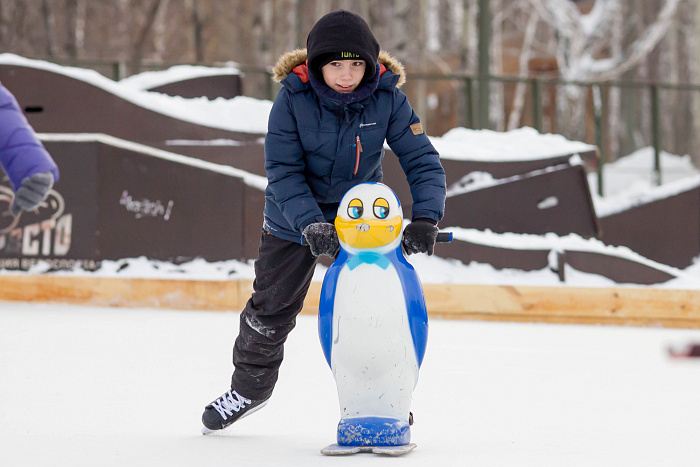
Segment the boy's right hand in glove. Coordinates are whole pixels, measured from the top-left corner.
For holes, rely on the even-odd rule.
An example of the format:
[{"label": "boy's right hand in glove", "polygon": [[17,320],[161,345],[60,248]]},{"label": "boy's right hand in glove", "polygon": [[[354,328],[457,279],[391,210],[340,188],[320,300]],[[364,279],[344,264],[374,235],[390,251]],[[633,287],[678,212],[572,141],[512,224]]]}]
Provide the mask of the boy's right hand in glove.
[{"label": "boy's right hand in glove", "polygon": [[332,257],[336,256],[340,247],[336,230],[333,224],[325,222],[316,222],[305,227],[302,233],[303,238],[310,248],[314,256],[326,255]]}]

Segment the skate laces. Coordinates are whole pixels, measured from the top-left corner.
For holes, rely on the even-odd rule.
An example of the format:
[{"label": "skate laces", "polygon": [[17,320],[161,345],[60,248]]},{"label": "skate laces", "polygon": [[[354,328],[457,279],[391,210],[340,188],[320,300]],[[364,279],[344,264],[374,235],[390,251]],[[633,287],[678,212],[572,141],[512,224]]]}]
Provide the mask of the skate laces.
[{"label": "skate laces", "polygon": [[246,404],[251,404],[252,401],[241,396],[234,389],[226,393],[220,398],[215,401],[211,404],[218,412],[225,421],[228,416],[232,416],[234,412],[238,412],[245,407]]}]

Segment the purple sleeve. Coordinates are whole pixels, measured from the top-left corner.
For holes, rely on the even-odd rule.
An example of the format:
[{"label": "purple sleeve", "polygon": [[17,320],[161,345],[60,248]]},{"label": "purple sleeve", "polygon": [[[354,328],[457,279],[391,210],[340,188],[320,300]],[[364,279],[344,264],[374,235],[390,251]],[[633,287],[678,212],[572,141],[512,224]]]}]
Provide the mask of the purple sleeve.
[{"label": "purple sleeve", "polygon": [[37,173],[48,172],[52,173],[56,182],[59,177],[58,168],[53,160],[37,137],[20,108],[16,100],[7,88],[0,84],[0,164],[8,176],[15,191],[21,184],[24,179]]}]

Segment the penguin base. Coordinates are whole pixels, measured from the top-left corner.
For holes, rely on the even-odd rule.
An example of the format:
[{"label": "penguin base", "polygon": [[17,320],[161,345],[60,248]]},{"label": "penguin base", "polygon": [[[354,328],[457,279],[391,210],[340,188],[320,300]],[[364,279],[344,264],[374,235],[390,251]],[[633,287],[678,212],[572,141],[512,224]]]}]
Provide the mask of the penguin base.
[{"label": "penguin base", "polygon": [[417,445],[413,443],[408,443],[410,444],[395,446],[341,446],[337,444],[332,444],[321,450],[321,453],[328,456],[332,456],[349,455],[359,453],[371,453],[392,456],[399,456],[407,453],[413,450]]},{"label": "penguin base", "polygon": [[337,443],[341,446],[370,446],[374,447],[383,446],[401,446],[409,444],[411,435],[409,421],[386,417],[358,417],[356,418],[341,419],[338,425],[337,434]]}]

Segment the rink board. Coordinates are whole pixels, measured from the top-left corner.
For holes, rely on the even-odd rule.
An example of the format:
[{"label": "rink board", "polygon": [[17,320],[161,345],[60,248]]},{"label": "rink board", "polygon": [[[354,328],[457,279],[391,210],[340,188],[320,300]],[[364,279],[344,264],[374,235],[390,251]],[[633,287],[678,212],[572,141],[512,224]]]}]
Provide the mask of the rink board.
[{"label": "rink board", "polygon": [[[684,328],[700,328],[700,291],[646,288],[597,288],[448,284],[423,284],[429,316],[433,318],[587,324],[603,324]],[[120,307],[146,307],[176,309],[240,311],[252,292],[252,280],[210,281],[57,276],[9,274],[0,276],[0,300],[51,302]],[[313,282],[302,313],[317,314],[321,282]]]}]

